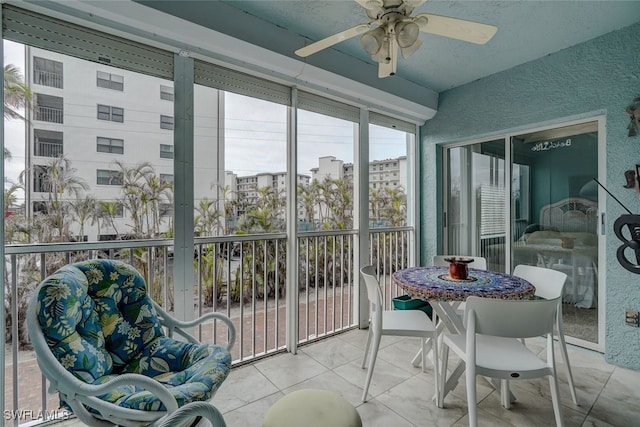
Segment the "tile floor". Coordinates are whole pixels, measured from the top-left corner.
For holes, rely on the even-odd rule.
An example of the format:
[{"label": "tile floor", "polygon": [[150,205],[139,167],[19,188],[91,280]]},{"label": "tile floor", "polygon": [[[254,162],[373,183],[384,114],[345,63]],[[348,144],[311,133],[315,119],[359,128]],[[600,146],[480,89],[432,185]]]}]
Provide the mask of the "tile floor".
[{"label": "tile floor", "polygon": [[[464,382],[445,398],[445,409],[438,409],[432,399],[434,387],[430,363],[425,373],[411,365],[410,361],[420,346],[416,338],[383,337],[370,389],[370,400],[364,404],[360,400],[366,371],[359,368],[368,331],[354,330],[335,337],[300,347],[297,356],[287,353],[274,356],[234,369],[212,401],[223,413],[228,427],[247,427],[260,426],[262,418],[269,407],[285,394],[303,388],[314,388],[331,390],[341,395],[356,407],[366,427],[457,426],[468,425]],[[630,370],[607,364],[601,354],[570,346],[569,351],[580,406],[573,405],[565,378],[564,364],[559,366],[561,399],[566,426],[640,426],[640,372]],[[512,381],[512,390],[517,398],[509,411],[501,407],[499,393],[490,388],[484,379],[478,379],[479,426],[546,426],[555,425],[548,380]],[[527,343],[544,352],[541,341]]]}]

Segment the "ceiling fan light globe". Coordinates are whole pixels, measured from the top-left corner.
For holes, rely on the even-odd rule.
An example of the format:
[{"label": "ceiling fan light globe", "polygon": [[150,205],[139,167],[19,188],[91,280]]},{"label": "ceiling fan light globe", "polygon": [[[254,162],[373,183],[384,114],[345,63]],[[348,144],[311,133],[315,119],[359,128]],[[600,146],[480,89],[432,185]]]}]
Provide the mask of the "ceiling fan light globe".
[{"label": "ceiling fan light globe", "polygon": [[418,39],[420,29],[419,25],[414,22],[398,22],[395,26],[396,39],[398,44],[401,48],[407,48],[413,45]]},{"label": "ceiling fan light globe", "polygon": [[365,9],[370,10],[375,10],[384,6],[383,0],[367,0],[364,4]]},{"label": "ceiling fan light globe", "polygon": [[384,43],[385,33],[384,29],[380,27],[376,28],[376,29],[369,31],[362,35],[360,40],[362,48],[370,55],[376,55],[380,50]]},{"label": "ceiling fan light globe", "polygon": [[410,46],[405,48],[401,47],[400,49],[402,54],[403,59],[408,59],[411,55],[417,51],[418,49],[423,43],[422,41],[418,39],[414,44]]},{"label": "ceiling fan light globe", "polygon": [[381,47],[377,53],[371,56],[373,60],[379,63],[387,63],[391,60],[390,49],[390,45],[388,40],[384,41]]}]

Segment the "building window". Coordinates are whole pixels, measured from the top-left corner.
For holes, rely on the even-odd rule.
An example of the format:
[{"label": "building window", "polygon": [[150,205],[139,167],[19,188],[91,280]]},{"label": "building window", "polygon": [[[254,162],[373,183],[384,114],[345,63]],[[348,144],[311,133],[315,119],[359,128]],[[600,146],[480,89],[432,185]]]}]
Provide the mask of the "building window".
[{"label": "building window", "polygon": [[111,170],[105,170],[97,169],[97,185],[108,185],[121,186],[123,183],[123,176],[122,172]]},{"label": "building window", "polygon": [[164,100],[173,101],[174,101],[174,91],[172,87],[161,85],[160,88],[160,99]]},{"label": "building window", "polygon": [[61,62],[33,56],[33,60],[34,74],[33,79],[35,84],[63,89],[63,63]]},{"label": "building window", "polygon": [[160,128],[162,129],[173,130],[174,128],[174,120],[173,116],[160,115]]},{"label": "building window", "polygon": [[124,142],[122,139],[118,139],[102,137],[97,137],[97,151],[100,152],[116,154],[124,154]]},{"label": "building window", "polygon": [[97,118],[100,120],[104,120],[117,122],[122,123],[124,120],[124,109],[122,108],[103,105],[98,104],[97,109]]},{"label": "building window", "polygon": [[114,90],[123,91],[124,80],[123,76],[107,73],[105,72],[97,71],[97,86],[100,87]]},{"label": "building window", "polygon": [[160,157],[163,158],[172,159],[174,158],[174,154],[173,145],[164,144],[160,144]]},{"label": "building window", "polygon": [[35,106],[34,110],[35,120],[63,124],[63,98],[59,97],[35,93]]},{"label": "building window", "polygon": [[51,166],[38,165],[34,167],[34,173],[33,188],[34,192],[49,192],[51,187],[50,180],[49,178],[51,174]]},{"label": "building window", "polygon": [[161,182],[166,183],[173,183],[174,181],[174,175],[172,174],[160,174],[160,178]]},{"label": "building window", "polygon": [[59,157],[63,155],[63,133],[54,131],[34,129],[34,155],[44,157]]}]

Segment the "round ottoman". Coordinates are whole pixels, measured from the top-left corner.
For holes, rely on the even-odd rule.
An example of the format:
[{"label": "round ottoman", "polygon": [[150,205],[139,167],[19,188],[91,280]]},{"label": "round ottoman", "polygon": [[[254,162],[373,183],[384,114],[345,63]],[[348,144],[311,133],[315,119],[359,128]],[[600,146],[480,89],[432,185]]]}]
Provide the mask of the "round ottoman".
[{"label": "round ottoman", "polygon": [[362,427],[362,421],[354,406],[337,394],[326,390],[303,389],[288,394],[270,407],[262,421],[262,427],[298,427],[302,426],[309,427]]}]

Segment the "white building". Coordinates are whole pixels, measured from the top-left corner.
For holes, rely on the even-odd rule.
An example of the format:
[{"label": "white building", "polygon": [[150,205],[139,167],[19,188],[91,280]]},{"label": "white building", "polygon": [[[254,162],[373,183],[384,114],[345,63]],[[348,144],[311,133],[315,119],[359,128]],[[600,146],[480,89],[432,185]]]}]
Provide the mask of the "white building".
[{"label": "white building", "polygon": [[[42,207],[39,202],[49,199],[42,170],[53,158],[62,154],[70,161],[75,175],[83,179],[91,187],[84,193],[94,195],[98,201],[113,201],[121,198],[123,178],[116,161],[132,168],[144,162],[151,163],[161,180],[173,182],[174,130],[173,82],[32,47],[25,47],[25,81],[33,92],[32,108],[27,110],[26,169],[33,172],[27,175],[26,208],[28,216]],[[206,88],[195,95],[196,124],[196,139],[194,161],[194,200],[218,198],[215,184],[218,180],[216,132],[208,118],[217,117],[219,91]],[[127,213],[120,209],[114,227],[104,224],[98,234],[98,225],[85,224],[85,234],[89,240],[114,238],[116,234],[126,234],[130,227]],[[164,226],[168,227],[171,209],[162,209],[165,216]],[[167,199],[162,206],[170,206],[172,201]]]}]

